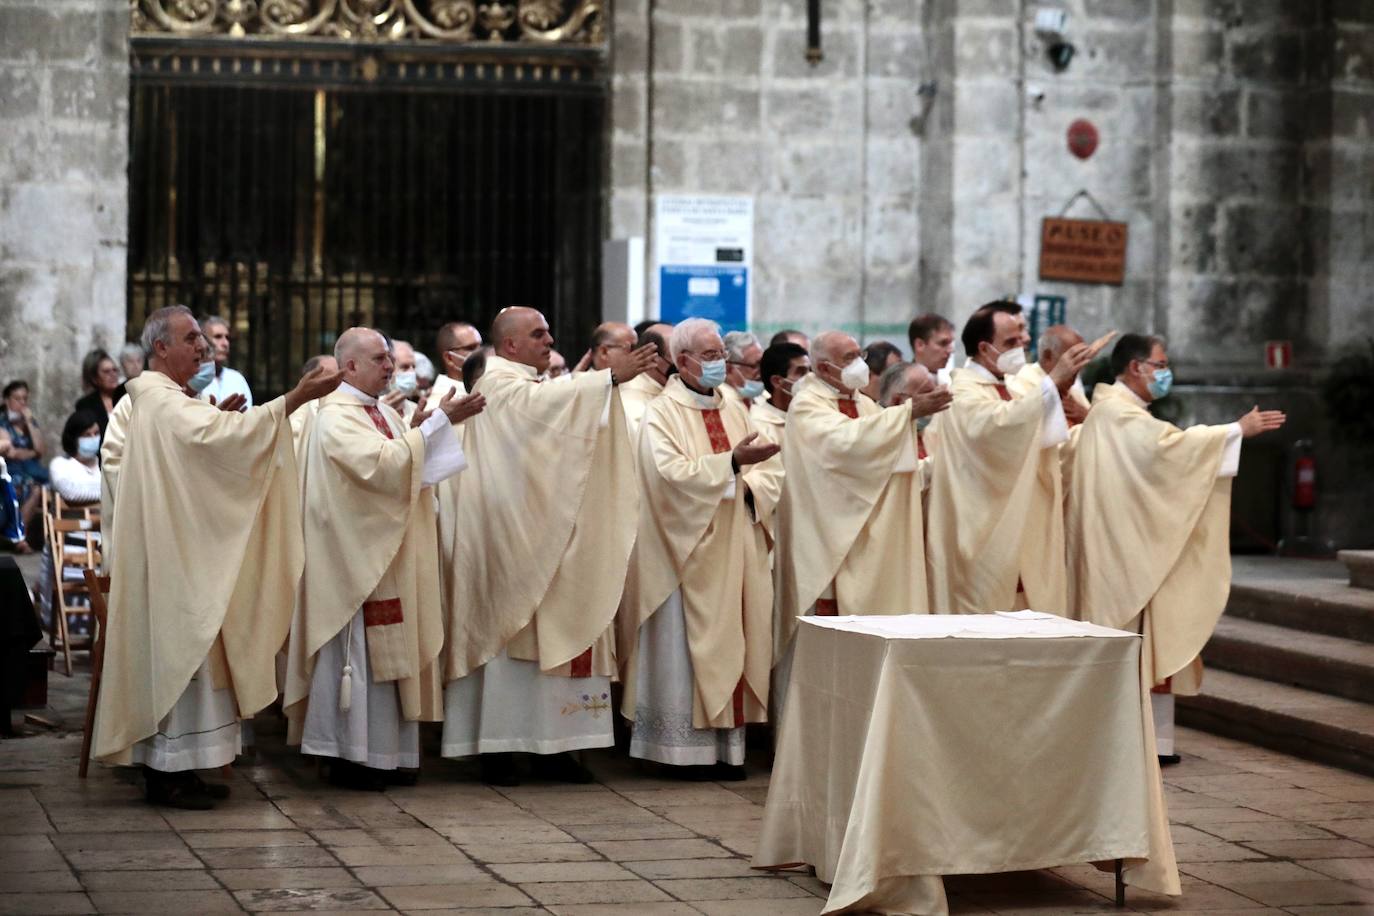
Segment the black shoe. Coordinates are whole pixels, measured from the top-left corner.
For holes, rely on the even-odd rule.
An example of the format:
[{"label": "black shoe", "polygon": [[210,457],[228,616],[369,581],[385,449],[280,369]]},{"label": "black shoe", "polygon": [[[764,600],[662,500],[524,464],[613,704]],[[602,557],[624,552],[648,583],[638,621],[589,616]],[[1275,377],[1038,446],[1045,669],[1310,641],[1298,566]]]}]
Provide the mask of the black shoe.
[{"label": "black shoe", "polygon": [[742,765],[733,765],[723,762],[717,762],[714,766],[712,779],[716,781],[729,782],[744,781],[748,778],[746,768]]},{"label": "black shoe", "polygon": [[570,753],[566,752],[552,755],[539,755],[534,758],[533,768],[536,776],[545,779],[574,784],[589,784],[595,781],[591,772],[574,759]]},{"label": "black shoe", "polygon": [[420,773],[419,769],[398,769],[394,770],[383,771],[386,783],[391,786],[412,787],[418,784]]},{"label": "black shoe", "polygon": [[166,773],[145,767],[146,799],[150,804],[188,810],[211,810],[214,806],[213,798],[198,789],[195,780],[182,773]]},{"label": "black shoe", "polygon": [[230,798],[231,790],[229,785],[221,783],[208,783],[201,779],[198,774],[192,773],[193,785],[203,794],[214,800],[224,800]]},{"label": "black shoe", "polygon": [[384,772],[342,759],[337,759],[330,762],[328,780],[331,785],[358,791],[383,792],[386,787],[386,778]]},{"label": "black shoe", "polygon": [[514,787],[520,785],[520,778],[516,769],[515,756],[511,753],[479,754],[480,777],[482,782],[488,785],[502,787]]},{"label": "black shoe", "polygon": [[1181,762],[1181,756],[1177,754],[1171,754],[1169,755],[1158,755],[1158,761],[1160,766],[1167,766],[1176,765]]}]

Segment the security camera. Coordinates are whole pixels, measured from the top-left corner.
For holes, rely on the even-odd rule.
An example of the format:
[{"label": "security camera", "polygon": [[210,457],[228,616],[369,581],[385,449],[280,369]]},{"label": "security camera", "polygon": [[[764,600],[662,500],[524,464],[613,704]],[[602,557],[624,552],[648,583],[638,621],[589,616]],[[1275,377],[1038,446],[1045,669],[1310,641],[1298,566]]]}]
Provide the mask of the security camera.
[{"label": "security camera", "polygon": [[1046,95],[1045,91],[1041,86],[1031,85],[1026,87],[1026,96],[1028,101],[1033,105],[1038,106],[1044,102]]}]

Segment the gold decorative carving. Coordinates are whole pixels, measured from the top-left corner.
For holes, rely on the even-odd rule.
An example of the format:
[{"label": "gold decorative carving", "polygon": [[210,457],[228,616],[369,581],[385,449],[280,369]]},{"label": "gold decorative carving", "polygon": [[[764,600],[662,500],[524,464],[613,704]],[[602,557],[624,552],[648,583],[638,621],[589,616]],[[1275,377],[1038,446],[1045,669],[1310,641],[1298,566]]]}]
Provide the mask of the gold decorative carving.
[{"label": "gold decorative carving", "polygon": [[134,36],[190,37],[309,38],[370,42],[464,43],[469,42],[561,44],[603,46],[610,0],[385,0],[129,0]]}]

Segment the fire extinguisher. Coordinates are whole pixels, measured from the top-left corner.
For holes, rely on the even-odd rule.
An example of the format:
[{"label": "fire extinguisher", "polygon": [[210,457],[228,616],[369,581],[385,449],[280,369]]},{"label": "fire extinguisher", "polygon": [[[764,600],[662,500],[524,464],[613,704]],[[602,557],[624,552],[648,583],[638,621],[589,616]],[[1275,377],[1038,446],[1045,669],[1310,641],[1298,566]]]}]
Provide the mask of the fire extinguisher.
[{"label": "fire extinguisher", "polygon": [[1315,457],[1310,453],[1301,453],[1295,458],[1294,469],[1293,508],[1309,510],[1314,508],[1316,503],[1316,464]]}]

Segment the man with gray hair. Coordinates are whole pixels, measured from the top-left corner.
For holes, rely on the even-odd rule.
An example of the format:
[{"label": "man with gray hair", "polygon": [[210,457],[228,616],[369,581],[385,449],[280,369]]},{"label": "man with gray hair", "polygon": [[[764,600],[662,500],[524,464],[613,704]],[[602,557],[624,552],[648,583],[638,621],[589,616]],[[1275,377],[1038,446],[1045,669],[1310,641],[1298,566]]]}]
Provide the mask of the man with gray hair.
[{"label": "man with gray hair", "polygon": [[122,376],[121,383],[137,377],[145,368],[146,353],[139,343],[129,342],[124,345],[119,352],[119,362]]},{"label": "man with gray hair", "polygon": [[[252,394],[246,378],[240,373],[227,365],[231,347],[231,333],[229,324],[224,318],[212,315],[204,318],[201,323],[204,332],[211,342],[213,349],[212,355],[215,363],[215,376],[199,396],[203,400],[222,403],[229,397],[236,394],[243,396],[246,409],[253,406]],[[144,344],[145,352],[152,353]]]},{"label": "man with gray hair", "polygon": [[678,371],[646,409],[637,452],[641,493],[638,532],[617,621],[624,693],[621,713],[632,722],[630,756],[677,767],[701,768],[694,773],[714,779],[744,779],[744,725],[767,721],[771,652],[772,594],[765,532],[755,510],[754,495],[761,487],[776,492],[778,484],[760,481],[779,472],[764,466],[780,447],[758,438],[743,404],[721,395],[726,351],[714,322],[698,318],[683,321],[673,329],[669,345]]},{"label": "man with gray hair", "polygon": [[[879,379],[879,404],[884,408],[904,404],[919,396],[933,392],[937,387],[935,376],[921,363],[898,362],[885,369]],[[927,414],[916,419],[918,459],[922,462],[923,477],[922,487],[928,486],[928,454],[923,433],[934,419],[933,415]]]},{"label": "man with gray hair", "polygon": [[723,341],[727,370],[726,382],[721,391],[724,396],[742,401],[747,408],[765,392],[759,369],[763,349],[756,335],[748,331],[732,331],[724,335]]},{"label": "man with gray hair", "polygon": [[[204,785],[193,771],[229,764],[240,749],[239,718],[248,718],[276,698],[275,657],[285,639],[303,561],[296,464],[288,417],[303,404],[336,388],[340,375],[317,369],[283,397],[243,413],[223,411],[183,392],[202,362],[202,331],[188,308],[173,305],[150,315],[141,340],[150,357],[149,368],[127,386],[132,405],[123,448],[112,529],[107,536],[116,547],[112,565],[103,678],[93,731],[93,757],[111,764],[144,765],[149,802],[202,810],[228,794],[228,787]],[[194,493],[195,507],[184,503]]]}]

